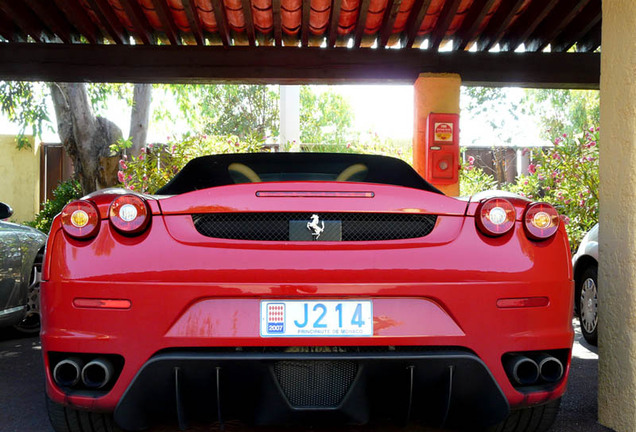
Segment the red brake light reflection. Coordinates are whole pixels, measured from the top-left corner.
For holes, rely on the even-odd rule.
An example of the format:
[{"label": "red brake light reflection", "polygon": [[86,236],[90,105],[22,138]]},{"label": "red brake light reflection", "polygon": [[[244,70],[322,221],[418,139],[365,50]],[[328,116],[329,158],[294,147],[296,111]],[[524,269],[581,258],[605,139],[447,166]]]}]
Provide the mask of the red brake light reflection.
[{"label": "red brake light reflection", "polygon": [[80,308],[90,308],[113,309],[130,309],[132,304],[130,300],[124,299],[110,299],[88,298],[76,298],[72,301],[74,306]]}]

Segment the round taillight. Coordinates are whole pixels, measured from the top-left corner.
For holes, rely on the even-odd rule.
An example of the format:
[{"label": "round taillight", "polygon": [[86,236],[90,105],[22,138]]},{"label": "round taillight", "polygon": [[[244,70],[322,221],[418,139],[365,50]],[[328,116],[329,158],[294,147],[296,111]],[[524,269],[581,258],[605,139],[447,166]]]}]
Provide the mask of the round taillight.
[{"label": "round taillight", "polygon": [[513,227],[515,222],[516,214],[514,206],[508,200],[501,198],[493,198],[485,201],[480,204],[477,210],[476,219],[476,223],[479,229],[485,234],[489,236],[500,236],[510,231]]},{"label": "round taillight", "polygon": [[62,209],[61,216],[62,227],[65,232],[72,237],[80,239],[87,239],[95,236],[99,228],[100,217],[97,207],[90,201],[81,200],[69,203]]},{"label": "round taillight", "polygon": [[150,220],[150,211],[148,205],[145,200],[138,196],[134,195],[123,195],[114,199],[109,208],[109,217],[111,222],[115,229],[124,234],[137,234],[141,232],[147,227]]},{"label": "round taillight", "polygon": [[529,238],[536,240],[541,240],[546,239],[554,235],[558,229],[560,221],[558,213],[552,205],[545,203],[532,203],[526,209],[524,215],[524,224],[525,230]]}]

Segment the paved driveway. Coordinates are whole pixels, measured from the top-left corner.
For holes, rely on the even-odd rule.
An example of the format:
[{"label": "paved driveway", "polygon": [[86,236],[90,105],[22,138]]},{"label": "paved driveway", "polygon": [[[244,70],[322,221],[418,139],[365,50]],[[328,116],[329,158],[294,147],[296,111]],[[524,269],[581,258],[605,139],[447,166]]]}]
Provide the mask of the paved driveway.
[{"label": "paved driveway", "polygon": [[[52,432],[48,422],[44,400],[44,375],[41,357],[41,347],[37,337],[26,338],[12,331],[0,330],[0,432]],[[586,345],[576,325],[576,337],[568,391],[564,397],[560,413],[552,432],[601,432],[610,430],[596,423],[597,368],[598,358],[596,348]],[[227,432],[253,430],[241,426],[229,424],[226,428]],[[208,426],[189,429],[194,432],[216,430]],[[173,428],[155,428],[150,432],[174,432]],[[358,431],[362,428],[337,429],[341,432]],[[433,432],[432,429],[413,428],[409,430]],[[404,431],[403,428],[391,428],[395,431]],[[255,430],[264,432],[264,428]]]}]

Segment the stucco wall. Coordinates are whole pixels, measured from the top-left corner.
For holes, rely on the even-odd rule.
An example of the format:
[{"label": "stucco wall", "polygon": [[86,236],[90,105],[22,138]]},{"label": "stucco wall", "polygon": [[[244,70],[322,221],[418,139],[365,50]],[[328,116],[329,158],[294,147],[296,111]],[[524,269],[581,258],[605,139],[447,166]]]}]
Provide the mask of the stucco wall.
[{"label": "stucco wall", "polygon": [[632,0],[609,0],[602,3],[603,24],[602,28],[601,91],[600,201],[599,330],[599,422],[619,432],[633,432],[636,428],[636,222],[635,216],[636,212],[636,78],[636,3]]},{"label": "stucco wall", "polygon": [[39,210],[40,176],[40,153],[39,146],[34,146],[34,140],[30,139],[32,147],[27,149],[17,150],[14,135],[0,135],[0,171],[1,175],[0,186],[0,201],[9,204],[14,210],[14,214],[10,220],[20,222],[32,220],[35,213]]}]

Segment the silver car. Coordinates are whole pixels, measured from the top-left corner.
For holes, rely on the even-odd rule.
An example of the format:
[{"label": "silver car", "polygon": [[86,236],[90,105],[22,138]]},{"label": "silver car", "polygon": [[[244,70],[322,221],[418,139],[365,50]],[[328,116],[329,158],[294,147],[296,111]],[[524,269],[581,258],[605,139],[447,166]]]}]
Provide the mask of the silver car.
[{"label": "silver car", "polygon": [[597,223],[584,237],[576,253],[573,258],[573,266],[575,282],[575,311],[578,315],[580,320],[582,334],[587,342],[593,345],[597,345],[598,313],[598,239],[599,226]]},{"label": "silver car", "polygon": [[41,274],[45,243],[47,236],[39,231],[32,228],[6,221],[13,213],[12,209],[6,204],[0,202],[0,327],[12,326],[21,332],[30,333],[35,333],[39,331],[40,323],[40,314],[39,301]]}]

